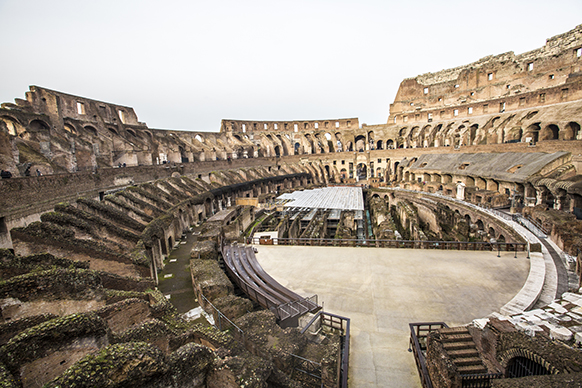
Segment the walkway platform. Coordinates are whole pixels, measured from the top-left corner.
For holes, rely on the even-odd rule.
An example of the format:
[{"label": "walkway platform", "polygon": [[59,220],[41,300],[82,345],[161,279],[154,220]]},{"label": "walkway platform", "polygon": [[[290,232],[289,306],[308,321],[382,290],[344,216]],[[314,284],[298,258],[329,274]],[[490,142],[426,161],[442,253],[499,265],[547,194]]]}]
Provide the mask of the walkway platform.
[{"label": "walkway platform", "polygon": [[299,317],[309,312],[316,312],[321,308],[317,303],[317,296],[309,298],[304,298],[283,286],[266,273],[256,259],[253,248],[249,246],[224,246],[222,250],[223,257],[229,274],[241,289],[250,299],[273,312],[277,318],[281,327],[297,327]]},{"label": "walkway platform", "polygon": [[364,206],[363,195],[361,187],[328,187],[310,190],[298,191],[283,194],[276,199],[286,202],[283,207],[298,208],[338,209],[343,210],[364,210]]}]

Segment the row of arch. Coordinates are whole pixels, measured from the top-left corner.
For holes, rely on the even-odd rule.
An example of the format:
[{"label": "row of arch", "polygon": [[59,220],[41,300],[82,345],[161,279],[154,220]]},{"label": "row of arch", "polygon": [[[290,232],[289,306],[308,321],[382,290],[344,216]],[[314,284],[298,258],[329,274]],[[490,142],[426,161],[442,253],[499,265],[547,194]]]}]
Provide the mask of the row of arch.
[{"label": "row of arch", "polygon": [[574,121],[564,123],[560,129],[560,123],[552,123],[541,126],[541,123],[534,123],[528,126],[525,130],[520,127],[503,128],[499,130],[493,130],[496,126],[501,127],[513,117],[506,118],[502,123],[500,117],[496,117],[480,128],[479,124],[470,124],[466,122],[457,125],[453,122],[448,124],[428,125],[424,126],[404,127],[399,130],[397,138],[377,139],[373,131],[369,131],[366,135],[357,135],[353,139],[347,138],[345,133],[338,132],[333,135],[329,132],[323,133],[303,134],[292,139],[288,134],[268,134],[264,137],[266,145],[272,151],[260,156],[279,156],[341,152],[362,152],[370,150],[380,150],[401,148],[458,147],[471,145],[524,142],[531,143],[548,140],[578,140],[581,136],[579,123]]}]

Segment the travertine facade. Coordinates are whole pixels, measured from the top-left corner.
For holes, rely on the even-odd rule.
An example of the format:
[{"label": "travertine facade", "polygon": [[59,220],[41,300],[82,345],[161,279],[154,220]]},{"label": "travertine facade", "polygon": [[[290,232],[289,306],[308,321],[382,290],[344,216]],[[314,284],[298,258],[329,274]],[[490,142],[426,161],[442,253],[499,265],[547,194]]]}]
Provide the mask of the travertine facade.
[{"label": "travertine facade", "polygon": [[[4,326],[9,334],[4,343],[12,353],[0,351],[0,359],[21,384],[28,375],[42,382],[66,383],[71,374],[91,372],[92,362],[74,363],[98,351],[115,355],[119,350],[130,365],[137,355],[150,352],[162,367],[153,381],[145,368],[140,378],[160,386],[164,386],[171,370],[180,372],[180,354],[188,354],[190,366],[199,366],[197,387],[201,378],[230,386],[250,370],[262,372],[259,382],[294,388],[298,384],[286,375],[293,373],[287,353],[246,343],[253,356],[224,338],[207,338],[215,332],[172,331],[175,316],[162,295],[145,290],[158,281],[158,273],[176,241],[191,225],[200,224],[205,239],[217,245],[225,238],[236,237],[255,220],[253,211],[237,209],[218,224],[204,224],[210,216],[248,197],[248,203],[263,203],[281,190],[333,183],[345,183],[413,190],[394,195],[371,193],[375,222],[396,237],[394,216],[408,223],[407,234],[420,241],[432,236],[460,236],[485,242],[495,239],[515,243],[512,232],[491,216],[484,218],[479,211],[424,200],[424,191],[486,207],[507,207],[530,215],[547,227],[558,246],[574,257],[582,246],[582,240],[575,233],[582,217],[582,26],[547,40],[545,47],[518,55],[510,53],[487,57],[468,65],[403,80],[385,124],[360,125],[358,118],[281,121],[223,119],[217,132],[154,129],[141,122],[132,108],[32,86],[24,99],[2,104],[0,111],[0,166],[6,179],[0,180],[0,247],[11,249],[19,256],[3,251],[5,264],[1,315],[18,323]],[[210,281],[223,282],[229,302],[224,304],[250,333],[263,321],[272,323],[263,339],[272,341],[271,331],[277,331],[277,342],[296,334],[279,333],[265,312],[247,314],[248,304],[237,300],[214,258],[210,270],[195,260],[191,265],[205,268]],[[28,307],[45,298],[36,287],[54,292],[45,299],[57,298],[67,304],[82,317],[60,318]],[[80,348],[77,342],[43,345],[43,353],[25,354],[38,335],[48,339],[77,330],[74,320],[87,336],[69,337],[89,345]],[[334,235],[348,237],[355,215],[334,222]],[[57,266],[45,276],[63,280],[69,289],[44,284],[37,270]],[[324,384],[334,383],[335,359],[324,356],[329,373]],[[311,352],[304,341],[295,337],[284,345],[289,354],[298,343],[306,353]],[[228,348],[233,355],[201,349],[192,343]],[[141,312],[134,321],[118,312],[129,306]],[[86,263],[73,269],[60,255]],[[196,353],[204,352],[204,365],[193,365]],[[39,359],[51,366],[51,374],[44,374]],[[61,353],[74,357],[59,365]],[[18,290],[30,278],[35,285]],[[57,256],[39,258],[40,250]],[[87,293],[79,293],[79,284],[86,286]],[[298,228],[297,223],[289,222],[288,229]],[[134,345],[145,338],[150,344]],[[56,332],[50,322],[57,317]],[[582,273],[579,256],[577,272]]]}]

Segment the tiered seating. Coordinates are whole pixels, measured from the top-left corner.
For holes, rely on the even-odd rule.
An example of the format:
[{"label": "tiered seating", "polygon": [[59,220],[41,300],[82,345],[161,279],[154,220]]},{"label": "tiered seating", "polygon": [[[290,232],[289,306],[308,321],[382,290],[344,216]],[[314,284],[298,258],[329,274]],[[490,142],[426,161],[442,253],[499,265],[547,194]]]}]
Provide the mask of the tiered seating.
[{"label": "tiered seating", "polygon": [[308,312],[314,312],[320,309],[317,303],[302,297],[284,287],[265,272],[256,259],[253,249],[251,247],[237,246],[225,246],[223,249],[223,257],[229,273],[238,285],[250,298],[264,307],[272,311],[276,315],[280,322],[291,321]]}]

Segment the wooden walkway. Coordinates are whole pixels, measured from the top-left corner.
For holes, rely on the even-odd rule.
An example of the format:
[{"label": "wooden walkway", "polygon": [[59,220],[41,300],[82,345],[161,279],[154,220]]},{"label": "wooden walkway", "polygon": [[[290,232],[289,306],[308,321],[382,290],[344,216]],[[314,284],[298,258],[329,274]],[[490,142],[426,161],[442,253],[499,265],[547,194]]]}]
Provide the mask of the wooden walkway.
[{"label": "wooden walkway", "polygon": [[308,312],[316,312],[321,308],[317,303],[317,294],[309,298],[304,298],[284,287],[266,273],[257,261],[253,248],[248,246],[223,246],[222,254],[229,274],[243,292],[251,299],[274,313],[282,327],[296,326],[299,317]]}]

